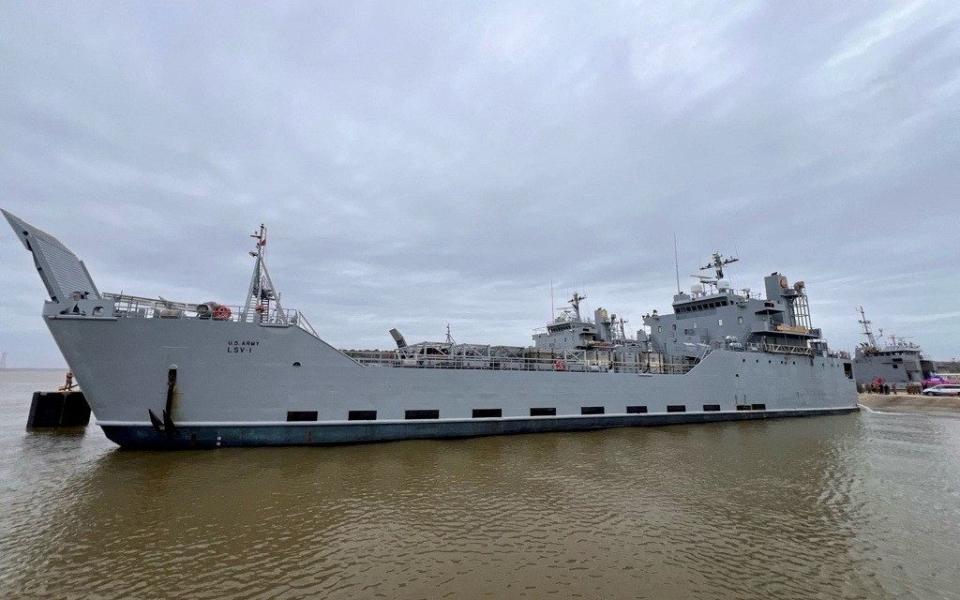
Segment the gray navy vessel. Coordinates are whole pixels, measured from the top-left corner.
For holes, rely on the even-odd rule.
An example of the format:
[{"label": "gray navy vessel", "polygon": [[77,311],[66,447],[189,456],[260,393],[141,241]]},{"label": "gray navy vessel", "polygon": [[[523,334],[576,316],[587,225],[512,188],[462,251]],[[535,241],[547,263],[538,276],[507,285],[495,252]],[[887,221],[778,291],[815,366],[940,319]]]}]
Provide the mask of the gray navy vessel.
[{"label": "gray navy vessel", "polygon": [[[864,310],[862,306],[857,308],[860,315],[859,322],[867,339],[856,347],[853,361],[856,384],[869,385],[877,382],[901,388],[913,384],[920,384],[935,372],[935,363],[924,356],[921,347],[911,342],[891,336],[887,342],[879,342],[871,329],[871,321],[866,318]],[[881,328],[881,341],[883,337]]]},{"label": "gray navy vessel", "polygon": [[396,351],[349,355],[324,342],[301,312],[283,307],[265,263],[266,233],[262,226],[254,235],[254,269],[243,306],[228,306],[214,302],[188,303],[100,292],[83,263],[56,238],[3,211],[16,234],[30,252],[49,295],[41,314],[107,437],[123,447],[163,449],[368,442],[417,438],[440,438],[831,414],[858,410],[850,361],[829,351],[818,329],[812,327],[804,284],[791,285],[778,272],[766,277],[764,298],[731,288],[722,271],[732,260],[716,254],[690,292],[674,295],[672,313],[644,315],[645,328],[628,337],[624,320],[599,308],[591,321],[580,314],[580,294],[525,347],[456,343],[449,334],[446,341],[410,345],[393,329]]}]

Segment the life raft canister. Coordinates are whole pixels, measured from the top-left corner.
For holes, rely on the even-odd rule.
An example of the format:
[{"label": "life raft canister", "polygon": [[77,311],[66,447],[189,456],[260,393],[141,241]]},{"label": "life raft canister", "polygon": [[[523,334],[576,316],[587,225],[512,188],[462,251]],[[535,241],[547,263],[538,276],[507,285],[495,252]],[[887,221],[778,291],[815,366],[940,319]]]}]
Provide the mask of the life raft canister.
[{"label": "life raft canister", "polygon": [[557,359],[554,363],[554,370],[557,371],[565,371],[566,369],[566,365],[565,361],[561,359]]},{"label": "life raft canister", "polygon": [[223,305],[218,305],[213,311],[213,319],[218,320],[229,320],[232,314],[231,308]]}]

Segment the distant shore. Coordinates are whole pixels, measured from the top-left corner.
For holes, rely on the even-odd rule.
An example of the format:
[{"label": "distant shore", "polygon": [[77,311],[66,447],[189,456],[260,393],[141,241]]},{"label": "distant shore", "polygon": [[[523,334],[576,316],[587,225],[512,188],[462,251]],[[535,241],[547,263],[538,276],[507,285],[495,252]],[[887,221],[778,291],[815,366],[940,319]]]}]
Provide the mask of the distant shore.
[{"label": "distant shore", "polygon": [[955,413],[960,414],[960,397],[946,397],[926,396],[911,394],[893,394],[885,395],[884,394],[859,394],[859,403],[870,409],[881,411],[919,412],[944,413]]}]

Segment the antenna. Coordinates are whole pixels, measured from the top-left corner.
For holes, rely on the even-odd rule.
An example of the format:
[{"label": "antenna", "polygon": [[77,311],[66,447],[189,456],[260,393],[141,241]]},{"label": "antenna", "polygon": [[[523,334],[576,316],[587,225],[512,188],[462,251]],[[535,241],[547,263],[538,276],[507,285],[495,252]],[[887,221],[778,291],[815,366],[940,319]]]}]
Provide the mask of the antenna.
[{"label": "antenna", "polygon": [[586,298],[586,296],[581,296],[575,291],[569,303],[573,306],[575,313],[577,322],[581,320],[580,307],[580,302]]},{"label": "antenna", "polygon": [[450,325],[448,322],[446,325],[446,343],[451,345],[455,344],[455,340],[452,337],[451,332]]},{"label": "antenna", "polygon": [[550,281],[550,291],[551,313],[551,317],[550,322],[552,323],[556,320],[554,297],[554,288],[552,278]]},{"label": "antenna", "polygon": [[674,244],[675,266],[676,283],[677,287],[677,293],[681,294],[679,271],[678,250],[677,237],[674,231],[673,240]]},{"label": "antenna", "polygon": [[714,269],[715,271],[717,280],[724,279],[723,267],[729,264],[740,261],[735,257],[726,258],[718,251],[713,253],[711,262],[704,266],[700,267],[700,271],[705,270]]}]

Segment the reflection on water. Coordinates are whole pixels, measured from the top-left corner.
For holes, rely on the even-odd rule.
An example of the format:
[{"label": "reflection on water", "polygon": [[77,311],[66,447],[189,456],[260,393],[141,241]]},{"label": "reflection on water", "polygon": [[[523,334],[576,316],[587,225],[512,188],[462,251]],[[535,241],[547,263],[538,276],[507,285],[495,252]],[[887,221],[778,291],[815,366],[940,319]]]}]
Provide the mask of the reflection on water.
[{"label": "reflection on water", "polygon": [[960,589],[958,534],[960,530],[960,419],[864,414],[794,420],[521,436],[442,442],[424,441],[332,448],[247,449],[173,453],[119,452],[92,426],[84,435],[28,434],[23,431],[30,391],[55,384],[60,374],[0,373],[0,586],[5,596],[198,597],[575,597],[722,598],[951,597]]}]

